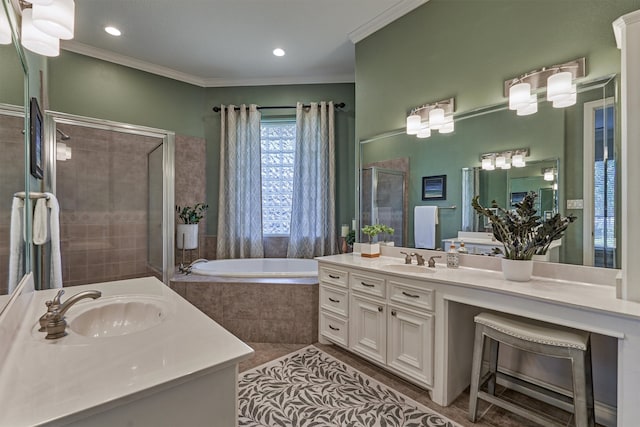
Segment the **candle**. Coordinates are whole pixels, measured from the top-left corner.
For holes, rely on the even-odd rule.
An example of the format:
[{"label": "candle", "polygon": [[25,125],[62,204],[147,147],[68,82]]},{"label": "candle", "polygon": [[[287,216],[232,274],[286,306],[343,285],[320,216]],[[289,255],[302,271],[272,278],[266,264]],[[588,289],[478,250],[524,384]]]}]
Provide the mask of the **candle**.
[{"label": "candle", "polygon": [[352,219],[352,229],[355,230],[357,229],[357,224],[356,219]]},{"label": "candle", "polygon": [[347,236],[349,232],[349,228],[347,224],[343,224],[341,227],[341,237],[347,237]]}]

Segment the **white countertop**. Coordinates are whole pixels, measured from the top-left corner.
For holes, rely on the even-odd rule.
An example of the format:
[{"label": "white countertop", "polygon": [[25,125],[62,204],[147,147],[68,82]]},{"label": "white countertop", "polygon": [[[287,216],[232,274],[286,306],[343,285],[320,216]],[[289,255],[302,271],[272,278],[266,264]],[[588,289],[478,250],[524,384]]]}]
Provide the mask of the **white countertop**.
[{"label": "white countertop", "polygon": [[[508,281],[504,279],[501,271],[477,268],[463,267],[455,269],[447,268],[446,264],[438,263],[435,269],[429,269],[425,266],[425,273],[399,272],[387,270],[385,266],[393,264],[404,264],[404,258],[384,256],[373,258],[362,257],[357,253],[350,253],[316,258],[320,262],[368,270],[374,272],[465,287],[484,290],[534,299],[570,307],[603,312],[620,316],[640,319],[640,303],[617,299],[615,286],[558,280],[552,278],[535,276],[528,282],[520,282]],[[438,261],[444,260],[445,252],[439,252],[444,257]]]},{"label": "white countertop", "polygon": [[[69,335],[57,340],[44,340],[45,334],[33,330],[38,319],[46,309],[43,301],[53,298],[57,290],[39,291],[35,293],[7,357],[0,369],[0,426],[30,426],[59,420],[63,422],[65,417],[82,412],[89,414],[143,397],[193,378],[227,367],[249,357],[253,350],[155,278],[142,278],[67,288],[63,301],[80,291],[96,289],[102,291],[102,297],[95,301],[114,296],[145,296],[162,300],[168,316],[158,325],[143,331],[117,337],[93,338],[78,335],[68,328]],[[76,310],[94,302],[90,299],[80,301],[66,313],[68,319],[72,319]]]}]

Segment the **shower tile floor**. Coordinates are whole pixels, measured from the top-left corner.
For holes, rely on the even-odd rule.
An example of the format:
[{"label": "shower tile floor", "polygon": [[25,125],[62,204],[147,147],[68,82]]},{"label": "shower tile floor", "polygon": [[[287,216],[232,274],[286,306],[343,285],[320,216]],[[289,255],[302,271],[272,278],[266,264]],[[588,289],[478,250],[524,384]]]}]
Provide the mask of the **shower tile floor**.
[{"label": "shower tile floor", "polygon": [[[336,346],[328,345],[314,344],[319,348],[356,369],[368,375],[466,427],[514,427],[518,426],[537,427],[538,425],[516,415],[482,401],[479,401],[479,408],[480,420],[475,424],[468,421],[467,416],[469,395],[467,390],[457,398],[451,406],[441,407],[430,400],[428,392],[405,381],[396,376],[385,371],[359,357]],[[304,344],[247,343],[255,350],[255,354],[249,359],[240,364],[240,372],[244,371],[308,346]],[[558,422],[568,426],[573,426],[574,422],[572,414],[541,402],[529,398],[519,393],[499,387],[499,392],[502,396],[527,407],[536,409],[557,419]]]}]

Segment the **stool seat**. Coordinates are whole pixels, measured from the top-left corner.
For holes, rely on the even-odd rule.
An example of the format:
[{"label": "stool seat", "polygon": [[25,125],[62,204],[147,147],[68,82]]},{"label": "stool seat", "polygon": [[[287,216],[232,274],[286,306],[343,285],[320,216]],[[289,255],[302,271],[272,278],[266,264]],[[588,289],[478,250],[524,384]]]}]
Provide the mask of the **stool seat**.
[{"label": "stool seat", "polygon": [[574,348],[585,351],[589,340],[589,332],[549,324],[529,319],[525,321],[516,317],[507,315],[497,315],[490,313],[482,313],[474,317],[475,322],[481,324],[518,339],[552,346]]},{"label": "stool seat", "polygon": [[[593,427],[595,422],[591,359],[590,334],[587,332],[506,314],[480,313],[475,318],[475,334],[469,404],[469,419],[474,423],[477,418],[478,400],[480,399],[512,412],[546,427],[555,426],[564,426],[546,415],[532,410],[496,394],[496,384],[498,379],[507,380],[506,384],[516,384],[521,392],[529,391],[531,396],[539,397],[543,395],[563,404],[573,406],[576,427]],[[571,362],[573,385],[573,399],[558,392],[509,374],[498,369],[499,348],[503,344],[525,351],[551,357],[566,359]],[[488,372],[482,375],[486,340],[490,343],[489,354]],[[486,391],[482,390],[486,383]]]}]

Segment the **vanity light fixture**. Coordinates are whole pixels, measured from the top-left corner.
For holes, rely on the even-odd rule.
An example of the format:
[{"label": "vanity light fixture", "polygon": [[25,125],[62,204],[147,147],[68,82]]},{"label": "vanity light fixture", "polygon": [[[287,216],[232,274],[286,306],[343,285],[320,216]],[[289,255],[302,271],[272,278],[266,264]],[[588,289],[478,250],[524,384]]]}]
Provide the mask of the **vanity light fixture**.
[{"label": "vanity light fixture", "polygon": [[554,108],[564,108],[575,104],[577,99],[575,79],[585,77],[586,61],[584,57],[572,61],[531,71],[515,78],[509,79],[504,82],[504,94],[509,100],[509,109],[516,110],[519,116],[534,114],[538,110],[536,92],[546,87],[547,91],[546,96],[547,100],[551,102]]},{"label": "vanity light fixture", "polygon": [[409,135],[415,135],[419,138],[428,138],[434,129],[443,134],[454,132],[454,125],[453,114],[455,110],[455,103],[454,98],[447,99],[413,108],[411,110],[406,119],[406,133]]},{"label": "vanity light fixture", "polygon": [[555,179],[555,169],[553,168],[545,168],[547,169],[543,169],[543,179],[546,181],[554,181]]},{"label": "vanity light fixture", "polygon": [[75,21],[75,5],[74,0],[20,0],[11,3],[17,8],[16,12],[22,15],[21,40],[23,47],[35,53],[50,57],[59,55],[60,39],[68,40],[73,38]]},{"label": "vanity light fixture", "polygon": [[527,165],[524,158],[529,156],[529,148],[522,148],[520,149],[514,149],[501,152],[485,153],[480,156],[482,170],[492,170],[499,169],[506,170],[512,167],[523,167]]}]

